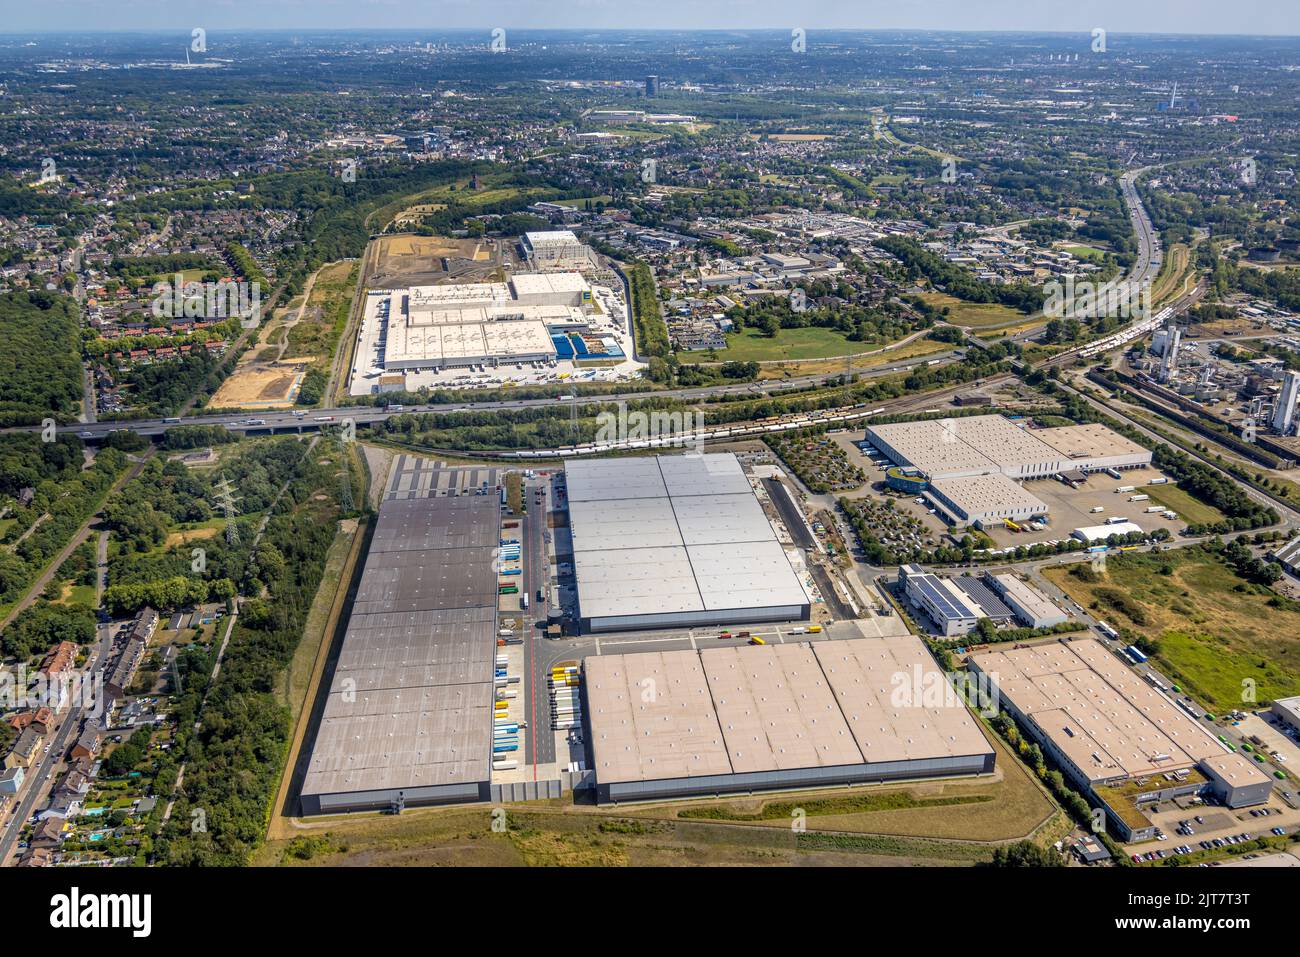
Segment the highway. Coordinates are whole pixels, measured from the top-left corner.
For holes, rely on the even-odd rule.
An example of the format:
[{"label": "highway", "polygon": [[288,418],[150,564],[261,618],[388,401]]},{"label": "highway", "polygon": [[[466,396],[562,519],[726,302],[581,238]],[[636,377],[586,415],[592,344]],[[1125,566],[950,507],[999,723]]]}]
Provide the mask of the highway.
[{"label": "highway", "polygon": [[[362,405],[296,411],[290,410],[239,413],[75,423],[60,426],[60,433],[77,435],[88,442],[100,441],[114,430],[127,429],[143,436],[157,436],[177,425],[221,425],[231,431],[246,434],[294,433],[334,427],[348,421],[358,426],[380,424],[393,415],[421,412],[450,414],[475,411],[514,410],[554,405],[558,400],[554,397],[492,401],[459,401],[402,407],[396,410]],[[666,398],[705,401],[719,397],[743,395],[758,398],[794,389],[820,385],[843,375],[838,371],[792,378],[660,391],[640,390],[605,395],[577,396],[568,401],[580,406],[622,401]],[[1129,283],[1142,284],[1154,280],[1163,262],[1158,237],[1133,183],[1150,166],[1124,173],[1119,183],[1139,245],[1137,260],[1126,278]],[[856,371],[861,378],[880,377],[929,363],[946,364],[957,358],[957,350],[947,350],[922,359],[902,360]],[[1080,346],[1053,357],[1046,365],[1059,365],[1077,359]],[[1022,344],[1039,335],[1039,328],[1025,330],[1008,338]],[[7,431],[38,431],[41,426],[25,426]]]},{"label": "highway", "polygon": [[[158,436],[179,425],[221,425],[233,432],[252,434],[311,431],[338,426],[349,420],[357,426],[381,423],[392,416],[414,413],[451,413],[523,409],[541,406],[554,406],[561,400],[552,397],[495,401],[466,401],[403,406],[396,410],[362,405],[302,411],[251,412],[78,423],[70,423],[59,427],[59,433],[76,435],[88,442],[100,441],[111,432],[126,429],[144,436]],[[662,391],[641,390],[603,395],[579,396],[568,401],[581,406],[624,401],[671,398],[702,401],[726,395],[746,395],[758,398],[789,390],[823,384],[844,374],[839,371],[786,379]],[[946,362],[955,358],[954,350],[932,354],[927,360],[904,360],[855,372],[862,378],[879,377],[935,361]],[[9,428],[2,431],[39,432],[41,425]]]}]

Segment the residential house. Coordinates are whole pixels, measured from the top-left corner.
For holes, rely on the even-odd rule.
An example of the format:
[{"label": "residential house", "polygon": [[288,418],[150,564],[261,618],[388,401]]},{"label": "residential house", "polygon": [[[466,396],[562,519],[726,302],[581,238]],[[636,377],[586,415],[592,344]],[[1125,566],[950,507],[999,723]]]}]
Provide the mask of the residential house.
[{"label": "residential house", "polygon": [[18,766],[0,771],[0,795],[15,795],[21,789],[26,773],[25,768]]},{"label": "residential house", "polygon": [[126,643],[105,683],[105,698],[109,705],[124,698],[145,653],[146,643],[135,638],[133,633],[133,637]]},{"label": "residential house", "polygon": [[147,644],[159,625],[160,619],[159,613],[151,607],[144,607],[134,622],[130,638]]},{"label": "residential house", "polygon": [[98,754],[100,746],[99,730],[87,723],[83,728],[77,740],[71,750],[71,756],[75,759],[92,759]]},{"label": "residential house", "polygon": [[53,865],[53,851],[50,847],[42,846],[30,846],[20,858],[18,864],[22,867],[47,867]]},{"label": "residential house", "polygon": [[11,768],[18,767],[29,768],[39,755],[44,736],[31,727],[27,727],[20,735],[9,755],[5,759],[5,768]]},{"label": "residential house", "polygon": [[33,833],[29,843],[31,847],[39,847],[52,848],[61,845],[63,838],[63,832],[65,825],[65,821],[57,818],[49,818],[39,823]]},{"label": "residential house", "polygon": [[16,731],[21,732],[29,727],[33,727],[43,734],[48,734],[53,726],[53,713],[49,707],[41,707],[37,709],[16,712],[3,719]]},{"label": "residential house", "polygon": [[77,643],[68,641],[59,641],[48,653],[40,668],[40,672],[47,675],[57,675],[69,670],[75,666],[78,649]]}]

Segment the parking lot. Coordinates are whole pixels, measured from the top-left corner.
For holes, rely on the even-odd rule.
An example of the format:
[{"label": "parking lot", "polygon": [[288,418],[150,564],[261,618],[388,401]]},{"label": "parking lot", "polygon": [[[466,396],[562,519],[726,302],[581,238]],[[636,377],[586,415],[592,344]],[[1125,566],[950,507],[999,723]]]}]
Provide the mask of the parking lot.
[{"label": "parking lot", "polygon": [[[1023,487],[1048,506],[1050,525],[1039,532],[1025,531],[1017,533],[1003,526],[985,530],[999,547],[1033,544],[1037,542],[1068,538],[1075,528],[1105,524],[1109,520],[1124,518],[1136,524],[1146,532],[1165,527],[1176,537],[1189,524],[1182,520],[1168,520],[1160,512],[1148,513],[1146,509],[1160,504],[1152,498],[1137,502],[1128,501],[1130,495],[1150,495],[1152,489],[1162,487],[1148,485],[1151,479],[1165,477],[1159,470],[1152,468],[1138,468],[1120,472],[1122,478],[1118,480],[1104,473],[1096,472],[1089,474],[1086,482],[1076,490],[1059,481],[1049,479],[1026,483]],[[1131,492],[1116,491],[1125,486],[1134,486]]]},{"label": "parking lot", "polygon": [[1258,744],[1276,761],[1291,771],[1300,771],[1300,746],[1296,740],[1297,733],[1285,728],[1271,712],[1248,713],[1238,726],[1238,731],[1254,744],[1258,738]]},{"label": "parking lot", "polygon": [[[1300,826],[1300,810],[1289,807],[1275,791],[1266,804],[1255,808],[1232,809],[1203,803],[1182,807],[1175,801],[1146,807],[1147,815],[1163,833],[1164,838],[1124,847],[1127,853],[1156,860],[1178,853],[1180,848],[1190,848],[1181,853],[1197,852],[1246,843],[1262,836],[1273,837],[1295,832]],[[1180,831],[1184,821],[1191,832]]]}]

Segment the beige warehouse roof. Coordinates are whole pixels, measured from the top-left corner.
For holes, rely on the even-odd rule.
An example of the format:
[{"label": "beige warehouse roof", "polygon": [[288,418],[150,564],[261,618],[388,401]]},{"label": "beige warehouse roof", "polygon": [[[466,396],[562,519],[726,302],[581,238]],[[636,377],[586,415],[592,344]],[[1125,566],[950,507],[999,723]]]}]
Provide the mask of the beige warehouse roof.
[{"label": "beige warehouse roof", "polygon": [[1192,767],[1200,761],[1226,753],[1220,744],[1191,717],[1131,671],[1093,638],[1017,649],[985,652],[970,656],[979,669],[991,675],[1000,692],[1021,712],[1028,715],[1063,753],[1094,782],[1123,776],[1132,777]]},{"label": "beige warehouse roof", "polygon": [[694,651],[587,657],[583,663],[596,774],[601,781],[638,781],[730,773],[731,769],[700,659]]},{"label": "beige warehouse roof", "polygon": [[[772,771],[783,771],[988,754],[992,749],[965,707],[951,695],[937,703],[921,695],[920,686],[944,678],[918,638],[907,636],[586,657],[583,662],[596,774],[601,784]],[[916,682],[918,695],[899,697],[899,686]]]},{"label": "beige warehouse roof", "polygon": [[1106,458],[1131,455],[1150,459],[1150,451],[1101,424],[1092,423],[1037,430],[1034,435],[1069,459],[1093,458]]},{"label": "beige warehouse roof", "polygon": [[771,646],[770,652],[753,654],[747,646],[706,650],[700,655],[734,772],[850,765],[862,762],[862,756],[809,644]]},{"label": "beige warehouse roof", "polygon": [[999,473],[994,474],[936,479],[931,484],[933,489],[941,494],[964,512],[966,516],[977,516],[991,512],[1031,509],[1034,514],[1047,514],[1048,508],[1044,503],[1018,483],[1005,475]]},{"label": "beige warehouse roof", "polygon": [[989,745],[964,706],[949,695],[940,702],[926,696],[926,689],[946,680],[919,639],[909,636],[816,643],[813,648],[865,760],[877,762],[976,754],[989,750]]}]

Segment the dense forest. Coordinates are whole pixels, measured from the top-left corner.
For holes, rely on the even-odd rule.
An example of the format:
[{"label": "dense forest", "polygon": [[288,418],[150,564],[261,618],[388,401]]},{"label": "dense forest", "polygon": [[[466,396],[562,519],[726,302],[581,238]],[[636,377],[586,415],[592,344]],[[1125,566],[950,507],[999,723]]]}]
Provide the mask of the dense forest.
[{"label": "dense forest", "polygon": [[79,409],[83,392],[83,375],[80,357],[81,342],[79,313],[76,301],[67,296],[41,291],[0,294],[0,426],[38,423],[49,416],[64,422],[71,419]]},{"label": "dense forest", "polygon": [[[75,531],[94,511],[127,464],[126,456],[117,449],[100,450],[92,467],[82,470],[58,465],[59,457],[67,452],[51,452],[55,465],[42,456],[33,454],[28,465],[35,465],[49,472],[35,487],[29,504],[13,506],[11,514],[17,520],[5,530],[4,541],[12,548],[0,548],[0,604],[16,600],[28,589],[42,570],[68,542]],[[16,437],[6,436],[0,447],[11,446]],[[19,473],[25,480],[32,475],[19,463]],[[0,465],[6,465],[14,459],[6,458]]]},{"label": "dense forest", "polygon": [[[284,761],[291,727],[289,713],[276,699],[275,688],[298,643],[323,572],[326,554],[335,534],[339,510],[332,492],[338,488],[327,455],[319,451],[301,461],[298,472],[267,526],[262,544],[284,560],[261,571],[264,595],[244,602],[218,678],[209,688],[210,653],[191,651],[179,663],[187,677],[176,710],[178,733],[174,750],[166,761],[188,761],[184,783],[173,814],[157,841],[158,861],[175,866],[214,865],[241,866],[263,838],[267,814]],[[175,779],[175,766],[160,769],[158,779],[164,792]],[[196,809],[202,809],[203,827],[193,827]]]}]

